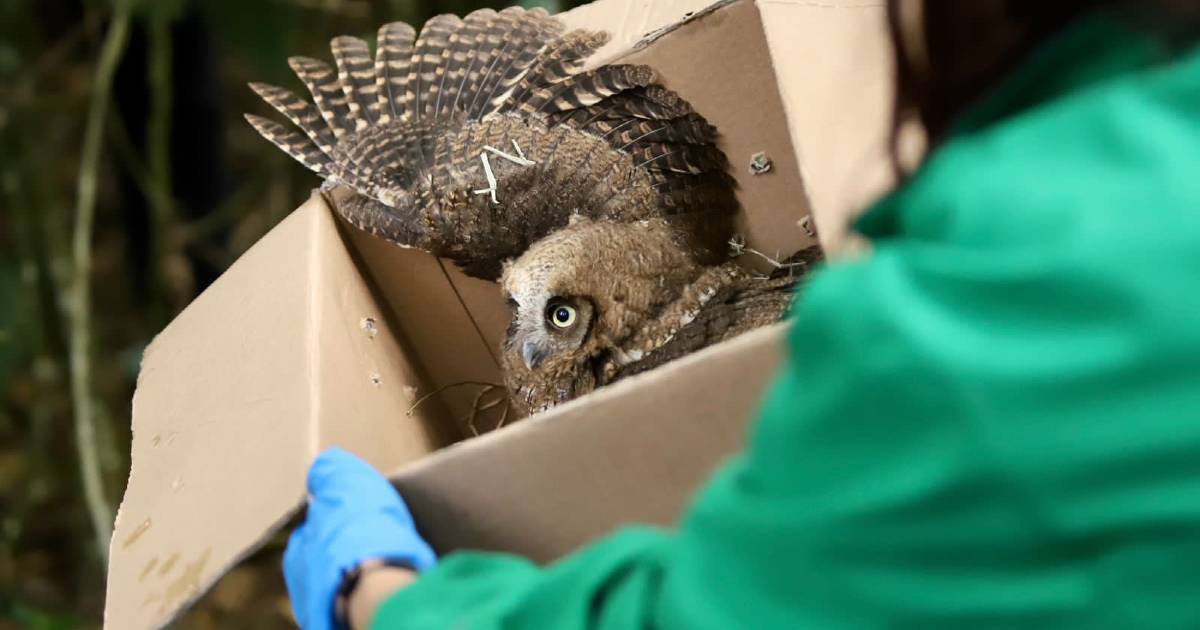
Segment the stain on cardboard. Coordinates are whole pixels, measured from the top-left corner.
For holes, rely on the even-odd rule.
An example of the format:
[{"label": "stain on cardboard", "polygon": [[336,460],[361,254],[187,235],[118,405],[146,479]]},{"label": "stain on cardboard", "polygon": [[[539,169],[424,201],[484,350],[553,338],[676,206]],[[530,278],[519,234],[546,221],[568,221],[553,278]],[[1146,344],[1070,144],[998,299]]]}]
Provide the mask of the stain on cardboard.
[{"label": "stain on cardboard", "polygon": [[186,565],[179,577],[170,583],[166,591],[164,602],[178,602],[193,595],[199,590],[201,576],[211,554],[212,548],[208,548],[194,561]]},{"label": "stain on cardboard", "polygon": [[157,447],[164,442],[168,445],[172,444],[178,436],[178,431],[170,431],[165,437],[161,434],[155,434],[151,439],[152,446]]},{"label": "stain on cardboard", "polygon": [[180,553],[173,553],[167,560],[158,571],[158,575],[161,577],[166,575],[177,563],[180,557]]},{"label": "stain on cardboard", "polygon": [[128,535],[122,544],[122,549],[127,549],[135,543],[147,532],[151,525],[151,518],[146,518],[135,530]]},{"label": "stain on cardboard", "polygon": [[158,558],[154,557],[145,565],[140,574],[139,578],[139,582],[144,581],[147,576],[154,570],[158,563]]},{"label": "stain on cardboard", "polygon": [[[145,608],[154,603],[159,602],[158,614],[163,614],[170,608],[195,595],[200,589],[200,582],[203,571],[211,555],[212,549],[208,547],[197,559],[187,564],[178,577],[170,582],[164,592],[150,594],[143,599],[141,607]],[[174,554],[159,572],[160,576],[178,561],[179,554]]]}]

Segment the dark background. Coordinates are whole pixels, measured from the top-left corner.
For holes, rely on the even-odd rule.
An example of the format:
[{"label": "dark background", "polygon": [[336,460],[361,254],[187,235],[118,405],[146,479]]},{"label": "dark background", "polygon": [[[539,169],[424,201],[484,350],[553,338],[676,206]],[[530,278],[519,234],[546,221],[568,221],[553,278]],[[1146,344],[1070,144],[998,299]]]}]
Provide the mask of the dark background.
[{"label": "dark background", "polygon": [[[418,25],[432,15],[515,3],[495,0],[0,0],[0,627],[66,628],[98,626],[103,605],[105,540],[127,479],[130,403],[142,351],[152,336],[263,234],[306,198],[318,179],[256,135],[241,113],[274,114],[245,85],[255,79],[306,92],[287,68],[286,57],[299,54],[331,60],[326,46],[333,35],[352,34],[372,41],[378,25],[395,19]],[[290,620],[278,565],[279,539],[232,574],[179,625],[190,628],[288,627]],[[521,1],[559,11],[583,2],[575,0]],[[94,203],[87,194],[88,180],[95,181]]]}]

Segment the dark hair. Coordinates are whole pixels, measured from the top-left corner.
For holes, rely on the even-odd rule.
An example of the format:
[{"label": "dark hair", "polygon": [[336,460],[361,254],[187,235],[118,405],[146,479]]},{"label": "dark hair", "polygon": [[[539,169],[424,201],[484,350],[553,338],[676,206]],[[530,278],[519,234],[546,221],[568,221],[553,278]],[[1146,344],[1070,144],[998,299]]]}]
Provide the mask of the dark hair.
[{"label": "dark hair", "polygon": [[[956,117],[1011,71],[1037,46],[1088,11],[1114,2],[1098,0],[890,0],[888,10],[896,61],[897,90],[894,121],[896,133],[906,121],[914,119],[925,127],[931,147],[940,143]],[[1163,29],[1200,24],[1200,0],[1143,0],[1124,3],[1131,9],[1159,22]],[[1195,31],[1188,27],[1185,39],[1191,40]]]}]

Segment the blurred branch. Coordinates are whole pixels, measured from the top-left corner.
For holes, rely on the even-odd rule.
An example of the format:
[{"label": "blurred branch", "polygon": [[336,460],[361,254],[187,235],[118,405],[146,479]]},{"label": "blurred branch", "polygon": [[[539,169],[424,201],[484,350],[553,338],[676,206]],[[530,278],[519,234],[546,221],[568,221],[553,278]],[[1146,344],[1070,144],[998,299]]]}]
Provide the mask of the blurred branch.
[{"label": "blurred branch", "polygon": [[93,226],[94,225],[98,167],[104,128],[114,75],[128,40],[130,5],[119,1],[105,35],[95,78],[85,129],[78,181],[75,228],[73,242],[73,272],[70,284],[70,322],[69,347],[76,444],[84,487],[85,500],[95,533],[97,549],[101,556],[106,558],[112,529],[113,515],[104,491],[95,436],[95,412],[91,378],[91,310],[90,305]]},{"label": "blurred branch", "polygon": [[107,117],[107,123],[108,137],[119,160],[124,166],[141,193],[151,204],[162,203],[170,203],[169,193],[160,187],[160,182],[154,178],[134,146],[127,127],[121,117],[115,113],[110,113]]}]

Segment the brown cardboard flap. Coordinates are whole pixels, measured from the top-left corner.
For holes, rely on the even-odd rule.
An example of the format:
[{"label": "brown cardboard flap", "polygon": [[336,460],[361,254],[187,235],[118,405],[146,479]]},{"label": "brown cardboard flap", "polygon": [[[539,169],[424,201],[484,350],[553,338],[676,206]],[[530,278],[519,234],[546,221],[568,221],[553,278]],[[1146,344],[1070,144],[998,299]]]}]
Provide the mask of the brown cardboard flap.
[{"label": "brown cardboard flap", "polygon": [[[850,220],[896,184],[889,148],[892,107],[894,61],[887,29],[886,0],[756,0],[766,37],[801,176],[806,183],[807,198],[822,245],[833,256],[848,246]],[[570,27],[613,31],[613,40],[596,54],[590,65],[609,62],[625,54],[647,36],[725,1],[715,0],[603,0],[561,14]],[[743,170],[743,151],[725,146],[740,177]],[[659,67],[669,81],[678,76],[679,67]],[[742,113],[751,124],[758,119],[752,109]],[[694,73],[702,73],[707,67],[699,62],[693,64]],[[712,25],[707,14],[694,21]],[[687,91],[707,84],[688,82]],[[752,73],[760,66],[746,63],[746,70]],[[752,237],[766,233],[751,227]],[[762,244],[774,254],[771,242]],[[780,155],[768,154],[778,162]]]},{"label": "brown cardboard flap", "polygon": [[626,522],[671,525],[678,519],[692,492],[722,460],[739,449],[762,392],[781,359],[786,326],[782,324],[746,334],[606,388],[507,429],[454,445],[399,471],[393,479],[408,502],[420,529],[439,552],[468,548],[514,552],[541,562],[549,561]]},{"label": "brown cardboard flap", "polygon": [[889,142],[894,95],[893,78],[894,62],[887,30],[886,0],[758,0],[790,130],[822,243],[828,254],[835,256],[848,246],[849,222],[867,206],[896,184],[890,155]]},{"label": "brown cardboard flap", "polygon": [[[468,424],[472,417],[475,399],[483,388],[476,383],[502,384],[502,380],[496,352],[507,324],[507,310],[496,284],[467,277],[452,264],[416,250],[402,248],[344,224],[345,235],[377,292],[382,310],[386,311],[412,361],[416,364],[423,378],[401,382],[421,398],[418,411],[437,414],[446,427],[455,427],[460,438],[476,433]],[[486,422],[496,414],[487,414]]]},{"label": "brown cardboard flap", "polygon": [[[720,2],[718,8],[686,22],[655,39],[651,45],[619,58],[621,63],[644,63],[656,69],[663,85],[680,93],[719,130],[718,144],[730,161],[730,170],[738,184],[737,196],[742,207],[738,228],[750,246],[780,261],[818,241],[805,233],[799,222],[810,213],[806,192],[800,174],[760,16],[753,1]],[[762,152],[773,162],[770,171],[760,175],[750,173],[751,156]],[[765,261],[749,255],[742,262],[760,270],[768,269]]]},{"label": "brown cardboard flap", "polygon": [[349,255],[330,212],[316,195],[258,243],[155,338],[145,354],[133,404],[133,439],[131,472],[111,543],[105,617],[108,628],[145,628],[164,624],[287,519],[303,498],[306,467],[318,451],[335,444],[348,448],[384,470],[417,459],[447,442],[439,423],[424,415],[405,416],[414,394],[404,383],[417,381],[414,371]]},{"label": "brown cardboard flap", "polygon": [[[347,448],[379,467],[414,461],[460,437],[438,407],[413,407],[425,382],[414,350],[425,344],[404,336],[385,304],[381,304],[346,242],[338,220],[319,194],[315,194],[301,210],[312,215],[312,276],[308,359],[315,389],[313,424],[320,428],[309,451],[312,456],[334,445]],[[410,287],[414,283],[409,275],[402,286]]]},{"label": "brown cardboard flap", "polygon": [[[133,403],[131,472],[111,543],[105,618],[109,627],[149,627],[165,623],[179,606],[190,600],[247,551],[246,542],[261,539],[274,522],[285,518],[303,495],[303,472],[310,456],[311,375],[304,340],[309,318],[309,263],[310,223],[304,213],[296,213],[279,225],[171,323],[146,349]],[[238,499],[260,507],[266,519],[213,518],[228,513],[228,489],[237,487],[245,490]],[[247,484],[263,470],[270,470],[267,484]],[[261,436],[272,436],[273,444],[262,443]],[[292,273],[278,274],[281,264]],[[234,369],[239,379],[225,378]]]}]

